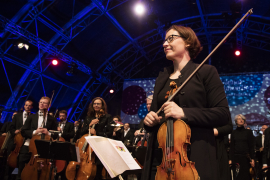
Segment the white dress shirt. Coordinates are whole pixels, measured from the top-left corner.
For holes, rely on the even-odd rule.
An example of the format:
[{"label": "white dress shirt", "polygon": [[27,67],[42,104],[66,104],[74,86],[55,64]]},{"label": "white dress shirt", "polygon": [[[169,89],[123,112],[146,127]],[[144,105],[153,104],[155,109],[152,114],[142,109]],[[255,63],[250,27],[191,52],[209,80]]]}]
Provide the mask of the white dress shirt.
[{"label": "white dress shirt", "polygon": [[124,130],[124,138],[128,132],[130,129],[130,128],[126,130]]}]

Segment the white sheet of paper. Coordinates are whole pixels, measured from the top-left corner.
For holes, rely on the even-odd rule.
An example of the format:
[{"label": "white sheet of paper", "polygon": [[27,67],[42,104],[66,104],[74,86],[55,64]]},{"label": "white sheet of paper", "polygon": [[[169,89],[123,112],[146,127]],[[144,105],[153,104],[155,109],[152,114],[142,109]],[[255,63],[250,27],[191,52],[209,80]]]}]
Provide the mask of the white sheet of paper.
[{"label": "white sheet of paper", "polygon": [[125,162],[126,163],[130,170],[137,169],[141,169],[137,162],[134,159],[126,147],[123,143],[122,141],[118,141],[110,139],[108,139],[114,148],[122,158]]},{"label": "white sheet of paper", "polygon": [[138,165],[137,162],[133,159],[131,155],[127,149],[121,141],[112,140],[104,137],[96,136],[90,136],[86,137],[86,139],[89,144],[104,166],[107,170],[111,177],[113,178],[121,174],[126,170],[141,169]]}]

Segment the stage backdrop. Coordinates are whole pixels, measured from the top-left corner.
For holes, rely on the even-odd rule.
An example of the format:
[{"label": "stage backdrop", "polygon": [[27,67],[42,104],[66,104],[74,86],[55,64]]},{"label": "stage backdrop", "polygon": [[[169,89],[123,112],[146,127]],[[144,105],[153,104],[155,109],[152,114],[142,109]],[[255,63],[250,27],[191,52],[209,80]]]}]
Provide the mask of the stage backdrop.
[{"label": "stage backdrop", "polygon": [[[252,129],[263,124],[270,124],[269,117],[270,119],[270,74],[263,74],[252,73],[248,74],[221,75],[220,78],[224,85],[225,90],[230,108],[232,120],[234,120],[235,115],[239,114],[243,114],[247,119],[247,124],[253,127]],[[146,93],[154,90],[155,79],[144,79],[136,80],[125,80],[123,87],[122,103],[121,108],[122,106],[121,117],[123,118],[123,122],[127,122],[131,124],[138,124],[140,120],[144,118],[147,113],[146,104]]]}]

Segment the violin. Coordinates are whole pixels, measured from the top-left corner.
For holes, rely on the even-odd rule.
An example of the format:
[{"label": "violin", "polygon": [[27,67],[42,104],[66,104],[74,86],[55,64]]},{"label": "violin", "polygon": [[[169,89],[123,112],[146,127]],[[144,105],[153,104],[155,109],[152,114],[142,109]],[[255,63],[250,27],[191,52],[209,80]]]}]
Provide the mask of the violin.
[{"label": "violin", "polygon": [[20,134],[22,133],[19,133],[15,135],[14,140],[14,144],[16,144],[16,145],[15,149],[11,152],[9,156],[8,155],[7,163],[10,167],[15,168],[17,167],[17,158],[19,154],[20,150],[20,149],[22,146],[24,142],[24,137]]},{"label": "violin", "polygon": [[[85,138],[85,137],[90,136],[91,136],[90,129],[91,129],[89,126],[89,134],[86,134],[80,138],[76,144],[76,145],[79,149],[80,157],[80,163],[73,161],[70,162],[67,167],[66,172],[66,176],[68,180],[79,179],[83,179],[92,180],[94,179],[96,175],[96,171],[95,154],[94,154],[92,149],[89,145]],[[99,118],[104,115],[104,111],[101,109],[97,116]],[[95,123],[92,127],[93,130],[95,127]]]}]

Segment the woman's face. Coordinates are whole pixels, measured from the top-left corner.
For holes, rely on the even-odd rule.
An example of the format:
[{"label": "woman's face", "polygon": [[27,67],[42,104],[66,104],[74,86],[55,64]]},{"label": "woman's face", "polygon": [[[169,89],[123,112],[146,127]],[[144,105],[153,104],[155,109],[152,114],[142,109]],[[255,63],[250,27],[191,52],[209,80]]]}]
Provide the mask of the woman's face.
[{"label": "woman's face", "polygon": [[100,99],[96,99],[93,104],[93,107],[96,112],[100,111],[102,107],[102,101]]},{"label": "woman's face", "polygon": [[178,36],[173,36],[173,38],[171,42],[165,41],[163,45],[165,54],[166,54],[166,58],[169,60],[174,60],[178,57],[183,57],[184,54],[188,52],[186,48],[186,45],[182,37],[178,37],[180,35],[179,34],[176,30],[172,29],[167,32],[165,39],[169,38],[169,40],[172,36],[173,35],[178,35]]},{"label": "woman's face", "polygon": [[113,120],[114,122],[119,121],[118,118],[114,117],[116,118],[113,118]]},{"label": "woman's face", "polygon": [[245,121],[239,116],[237,118],[237,126],[244,126]]}]

